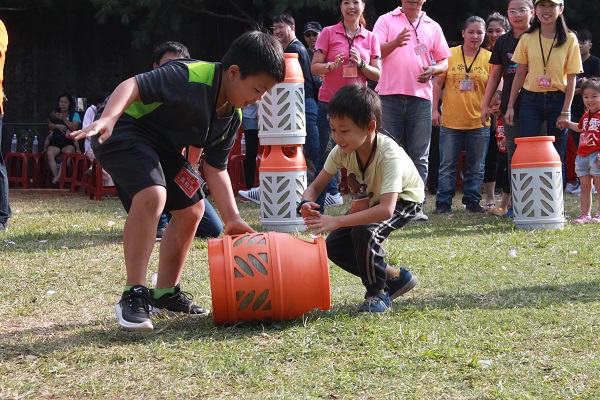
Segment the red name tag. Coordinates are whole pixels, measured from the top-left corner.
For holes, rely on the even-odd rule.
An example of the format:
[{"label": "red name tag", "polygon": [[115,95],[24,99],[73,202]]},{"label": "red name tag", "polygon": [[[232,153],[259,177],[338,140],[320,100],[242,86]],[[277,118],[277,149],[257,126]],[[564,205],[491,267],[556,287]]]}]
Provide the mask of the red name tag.
[{"label": "red name tag", "polygon": [[184,166],[175,177],[175,182],[184,192],[190,199],[200,187],[200,183],[198,179],[194,173]]}]

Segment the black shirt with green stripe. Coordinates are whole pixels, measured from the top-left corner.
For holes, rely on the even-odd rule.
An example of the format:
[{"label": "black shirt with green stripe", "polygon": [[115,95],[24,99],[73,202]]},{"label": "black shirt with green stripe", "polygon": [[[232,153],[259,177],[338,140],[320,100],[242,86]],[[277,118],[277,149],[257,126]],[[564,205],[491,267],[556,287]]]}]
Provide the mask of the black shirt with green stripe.
[{"label": "black shirt with green stripe", "polygon": [[231,116],[220,118],[216,115],[216,101],[220,87],[221,64],[187,59],[179,59],[167,62],[158,68],[135,76],[139,91],[141,101],[133,103],[118,120],[109,141],[144,141],[151,144],[158,152],[180,152],[184,147],[191,146],[204,148],[204,161],[216,168],[225,169],[229,153],[234,143],[236,133],[241,123],[241,109],[234,109]]}]

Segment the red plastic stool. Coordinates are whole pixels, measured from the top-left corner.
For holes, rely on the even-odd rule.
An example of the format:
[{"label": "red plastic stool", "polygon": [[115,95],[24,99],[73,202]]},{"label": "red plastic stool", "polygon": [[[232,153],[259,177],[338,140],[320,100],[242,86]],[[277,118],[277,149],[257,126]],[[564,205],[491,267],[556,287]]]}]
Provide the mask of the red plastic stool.
[{"label": "red plastic stool", "polygon": [[73,192],[78,191],[80,187],[84,189],[84,193],[87,193],[87,189],[89,182],[88,176],[85,175],[87,171],[92,165],[92,161],[88,157],[81,153],[81,157],[76,158],[73,172],[74,180],[70,187],[70,191]]},{"label": "red plastic stool", "polygon": [[77,160],[81,157],[86,157],[81,153],[62,153],[62,163],[60,181],[59,188],[64,189],[66,184],[72,186],[76,179],[77,173]]},{"label": "red plastic stool", "polygon": [[44,187],[45,180],[46,176],[46,164],[45,153],[31,153],[30,157],[33,163],[33,168],[32,166],[33,174],[32,178],[33,182],[33,187],[36,188]]},{"label": "red plastic stool", "polygon": [[89,181],[88,186],[88,193],[90,199],[102,200],[103,195],[117,195],[116,186],[103,186],[103,179],[102,168],[98,161],[94,160],[92,163],[92,175]]},{"label": "red plastic stool", "polygon": [[245,176],[244,171],[244,162],[246,157],[245,154],[238,154],[229,157],[228,164],[228,173],[230,177],[232,188],[235,196],[237,196],[239,190],[246,190]]},{"label": "red plastic stool", "polygon": [[6,166],[9,167],[8,176],[9,187],[16,187],[16,185],[20,183],[22,188],[27,188],[29,179],[28,174],[28,158],[30,153],[14,152],[10,152],[6,154]]}]

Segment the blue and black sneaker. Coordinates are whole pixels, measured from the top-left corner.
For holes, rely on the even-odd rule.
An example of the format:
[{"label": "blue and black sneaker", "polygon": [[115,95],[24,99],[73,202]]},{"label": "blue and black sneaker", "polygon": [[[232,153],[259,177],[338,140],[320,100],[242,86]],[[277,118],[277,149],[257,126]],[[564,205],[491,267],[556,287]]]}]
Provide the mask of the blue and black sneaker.
[{"label": "blue and black sneaker", "polygon": [[416,285],[418,281],[417,277],[412,275],[408,269],[404,268],[400,268],[400,272],[399,277],[386,280],[386,291],[389,295],[391,301],[402,295],[413,289]]},{"label": "blue and black sneaker", "polygon": [[360,307],[358,311],[360,312],[383,313],[387,311],[390,308],[391,304],[389,296],[387,293],[377,293],[371,296],[367,294],[364,302]]}]

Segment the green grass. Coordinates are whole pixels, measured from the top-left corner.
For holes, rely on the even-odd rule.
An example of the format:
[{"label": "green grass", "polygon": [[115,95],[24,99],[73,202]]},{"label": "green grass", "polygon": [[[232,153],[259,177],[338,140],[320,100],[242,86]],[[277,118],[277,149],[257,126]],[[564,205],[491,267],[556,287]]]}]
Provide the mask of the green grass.
[{"label": "green grass", "polygon": [[[597,399],[600,393],[600,296],[599,225],[567,226],[562,230],[527,231],[514,228],[511,220],[463,212],[456,198],[453,217],[432,215],[432,201],[425,206],[430,221],[414,223],[392,234],[385,243],[390,259],[410,268],[419,279],[419,287],[394,302],[393,311],[382,316],[360,315],[356,312],[364,291],[359,279],[330,264],[332,307],[330,311],[315,310],[296,320],[262,325],[214,326],[211,318],[154,318],[155,330],[147,334],[120,330],[112,310],[124,281],[121,238],[125,215],[117,199],[90,201],[81,195],[58,191],[11,191],[13,213],[8,232],[0,234],[0,398],[71,399],[89,398],[134,399],[209,398],[264,399],[278,398],[365,399]],[[182,285],[202,306],[211,307],[206,241],[195,241],[182,276]],[[258,205],[240,204],[242,215],[259,230]],[[565,208],[572,217],[579,215],[578,196],[566,195]],[[151,261],[148,276],[156,271],[156,251]],[[519,254],[515,259],[508,256],[513,248]],[[341,213],[345,208],[330,208],[330,212]]]}]

